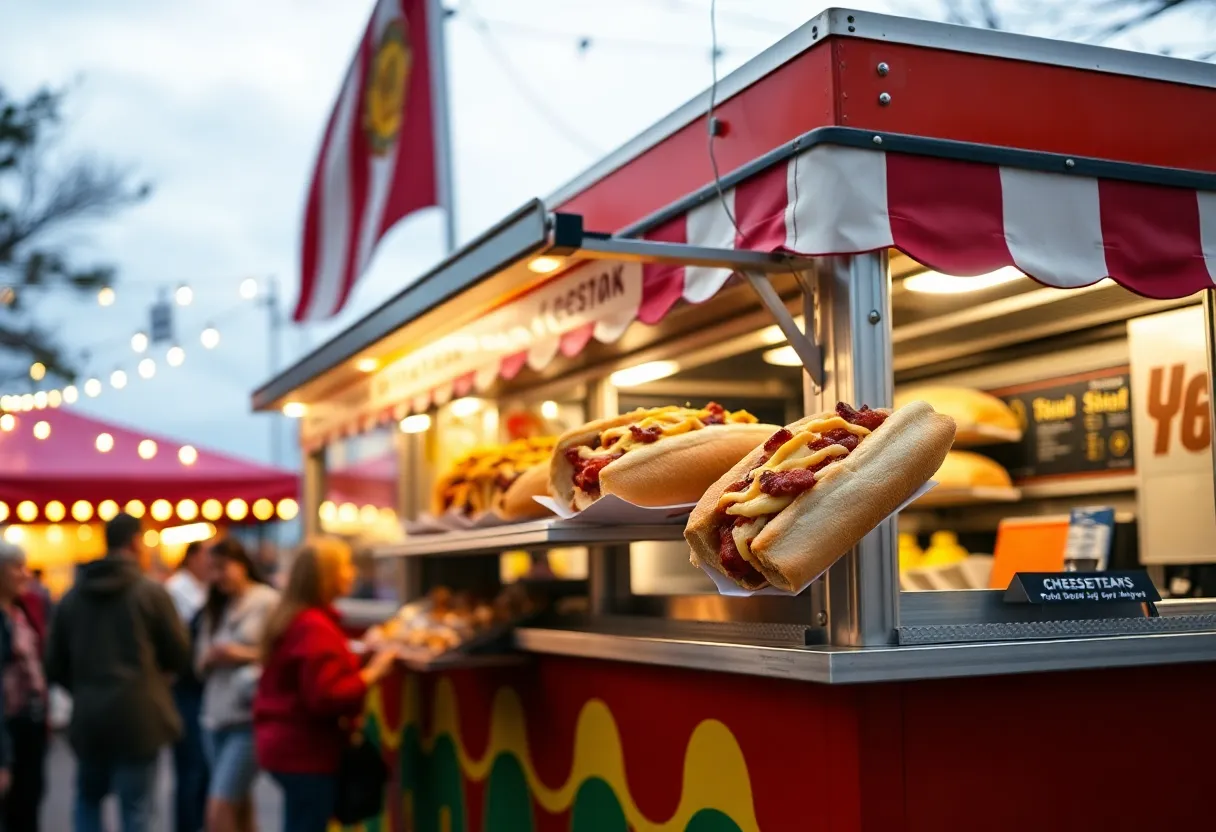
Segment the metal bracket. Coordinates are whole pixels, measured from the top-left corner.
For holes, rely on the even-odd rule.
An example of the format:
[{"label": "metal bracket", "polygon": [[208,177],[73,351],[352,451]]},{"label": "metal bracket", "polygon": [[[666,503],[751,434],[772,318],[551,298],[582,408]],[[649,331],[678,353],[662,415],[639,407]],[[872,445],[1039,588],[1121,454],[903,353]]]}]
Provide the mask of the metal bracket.
[{"label": "metal bracket", "polygon": [[[759,297],[762,303],[774,318],[791,346],[802,361],[804,369],[814,384],[822,390],[825,380],[824,361],[822,351],[814,336],[815,319],[813,315],[804,315],[804,322],[807,332],[801,330],[764,273],[743,270],[742,274]],[[803,293],[814,301],[815,297],[813,283],[802,273],[795,273]]]}]

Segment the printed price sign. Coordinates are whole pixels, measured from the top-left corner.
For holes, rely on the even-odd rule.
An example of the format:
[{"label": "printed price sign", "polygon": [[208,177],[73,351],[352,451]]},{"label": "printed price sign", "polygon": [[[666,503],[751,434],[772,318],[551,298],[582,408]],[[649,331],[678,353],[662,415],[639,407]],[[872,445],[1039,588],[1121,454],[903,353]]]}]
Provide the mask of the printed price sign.
[{"label": "printed price sign", "polygon": [[1007,603],[1052,604],[1093,603],[1124,604],[1133,603],[1154,603],[1160,601],[1160,595],[1146,572],[1140,571],[1116,572],[1016,573],[1003,598]]},{"label": "printed price sign", "polygon": [[1100,571],[1105,569],[1108,563],[1114,529],[1115,517],[1114,509],[1109,507],[1079,508],[1071,510],[1065,550],[1065,568],[1070,571]]}]

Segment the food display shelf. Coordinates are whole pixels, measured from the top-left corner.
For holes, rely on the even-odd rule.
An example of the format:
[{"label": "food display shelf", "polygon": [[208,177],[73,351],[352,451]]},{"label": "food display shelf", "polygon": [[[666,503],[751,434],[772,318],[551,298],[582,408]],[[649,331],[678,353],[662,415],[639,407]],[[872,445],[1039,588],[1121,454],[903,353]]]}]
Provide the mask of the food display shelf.
[{"label": "food display shelf", "polygon": [[911,505],[907,510],[932,509],[989,503],[1016,502],[1021,499],[1021,491],[1017,488],[1009,487],[977,486],[952,488],[939,486],[923,496]]},{"label": "food display shelf", "polygon": [[554,518],[506,526],[414,536],[403,542],[377,546],[373,551],[377,557],[412,557],[490,554],[508,551],[535,551],[553,548],[621,544],[643,541],[671,541],[683,539],[684,523],[672,523],[645,525],[593,525]]}]

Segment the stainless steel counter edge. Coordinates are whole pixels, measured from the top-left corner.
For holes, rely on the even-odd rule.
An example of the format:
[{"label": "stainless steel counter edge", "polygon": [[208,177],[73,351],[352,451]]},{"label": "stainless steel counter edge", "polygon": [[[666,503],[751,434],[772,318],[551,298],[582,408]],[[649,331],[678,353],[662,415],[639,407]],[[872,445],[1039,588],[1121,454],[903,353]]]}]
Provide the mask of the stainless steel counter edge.
[{"label": "stainless steel counter edge", "polygon": [[514,636],[518,649],[532,652],[604,659],[834,684],[914,680],[1216,661],[1216,632],[1158,634],[1100,638],[873,648],[782,647],[614,635],[565,629],[519,628]]}]

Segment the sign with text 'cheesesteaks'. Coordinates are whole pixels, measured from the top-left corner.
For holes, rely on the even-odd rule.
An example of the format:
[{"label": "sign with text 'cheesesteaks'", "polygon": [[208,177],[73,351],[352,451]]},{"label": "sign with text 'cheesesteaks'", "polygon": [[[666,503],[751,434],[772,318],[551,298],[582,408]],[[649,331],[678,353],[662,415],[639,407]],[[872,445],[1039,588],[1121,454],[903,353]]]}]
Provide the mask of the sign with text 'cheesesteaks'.
[{"label": "sign with text 'cheesesteaks'", "polygon": [[983,452],[1004,466],[1018,484],[1047,479],[1131,472],[1135,466],[1134,442],[1132,424],[1132,394],[1129,367],[1123,366],[991,391],[1009,405],[1021,423],[1024,438],[1018,443],[985,448]]},{"label": "sign with text 'cheesesteaks'", "polygon": [[1003,599],[1008,603],[1053,604],[1091,603],[1118,604],[1156,603],[1161,600],[1159,593],[1146,572],[1136,571],[1115,572],[1016,573]]},{"label": "sign with text 'cheesesteaks'", "polygon": [[1138,452],[1137,475],[1138,522],[1141,563],[1191,563],[1216,561],[1216,502],[1214,498],[1209,389],[1203,311],[1199,306],[1131,320],[1128,325],[1132,370],[1135,436]]}]

